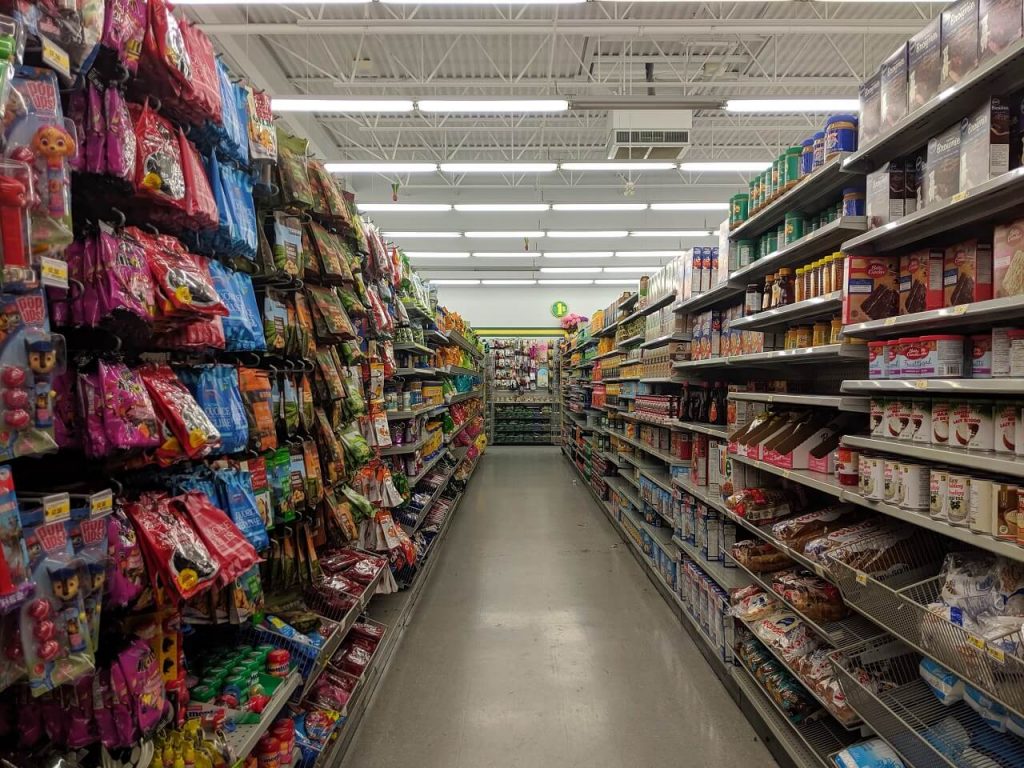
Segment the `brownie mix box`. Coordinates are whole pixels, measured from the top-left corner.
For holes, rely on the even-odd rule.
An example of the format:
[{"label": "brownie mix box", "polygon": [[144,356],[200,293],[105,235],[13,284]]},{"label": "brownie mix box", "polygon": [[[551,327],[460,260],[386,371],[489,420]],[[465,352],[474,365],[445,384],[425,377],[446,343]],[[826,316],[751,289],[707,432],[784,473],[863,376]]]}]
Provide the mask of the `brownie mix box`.
[{"label": "brownie mix box", "polygon": [[973,238],[947,247],[945,251],[943,270],[944,302],[945,306],[953,306],[992,299],[993,255],[992,244]]},{"label": "brownie mix box", "polygon": [[908,47],[905,42],[896,51],[883,61],[880,70],[880,129],[883,134],[908,113],[907,53]]},{"label": "brownie mix box", "polygon": [[993,239],[993,281],[995,298],[1024,294],[1024,217],[995,227]]},{"label": "brownie mix box", "polygon": [[965,191],[981,184],[1009,170],[1009,152],[1010,112],[1008,102],[998,97],[993,97],[987,101],[972,114],[961,121],[959,189]]},{"label": "brownie mix box", "polygon": [[846,257],[844,277],[843,324],[864,322],[896,315],[899,309],[899,258],[891,256],[850,256]]},{"label": "brownie mix box", "polygon": [[876,73],[861,83],[859,87],[859,144],[862,146],[879,135],[881,118],[880,89],[881,84],[880,71]]},{"label": "brownie mix box", "polygon": [[936,17],[908,41],[908,107],[911,112],[925,105],[939,92],[942,67],[940,45],[940,17]]},{"label": "brownie mix box", "polygon": [[959,192],[960,162],[959,158],[960,144],[960,126],[958,123],[932,139],[928,142],[926,166],[924,181],[924,201],[926,207],[948,199]]},{"label": "brownie mix box", "polygon": [[900,301],[899,314],[907,314],[943,308],[943,280],[944,250],[926,248],[900,257],[899,286]]},{"label": "brownie mix box", "polygon": [[979,18],[978,22],[979,46],[979,63],[984,62],[994,57],[1012,43],[1021,38],[1024,33],[1024,12],[1024,2],[1020,0],[979,0]]},{"label": "brownie mix box", "polygon": [[978,65],[978,0],[959,0],[941,13],[941,48],[942,70],[940,90],[944,90],[958,83]]},{"label": "brownie mix box", "polygon": [[865,209],[870,229],[882,226],[905,215],[905,164],[900,161],[894,161],[867,175]]}]

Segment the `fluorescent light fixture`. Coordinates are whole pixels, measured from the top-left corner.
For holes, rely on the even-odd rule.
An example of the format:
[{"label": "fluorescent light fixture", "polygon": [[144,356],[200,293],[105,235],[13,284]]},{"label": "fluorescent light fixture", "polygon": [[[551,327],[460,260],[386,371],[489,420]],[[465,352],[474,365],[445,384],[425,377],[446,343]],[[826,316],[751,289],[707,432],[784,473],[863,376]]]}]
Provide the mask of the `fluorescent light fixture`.
[{"label": "fluorescent light fixture", "polygon": [[[494,0],[379,0],[382,4],[395,5],[494,5]],[[588,0],[506,0],[503,4],[514,5],[546,5],[579,4]]]},{"label": "fluorescent light fixture", "polygon": [[449,239],[462,237],[462,232],[446,231],[390,231],[385,234],[387,239],[393,240],[400,239]]},{"label": "fluorescent light fixture", "polygon": [[605,239],[627,237],[628,231],[608,230],[581,230],[579,231],[548,231],[546,237],[560,239],[583,238],[598,238]]},{"label": "fluorescent light fixture", "polygon": [[682,254],[682,250],[669,250],[661,251],[654,250],[650,251],[619,251],[615,252],[615,256],[621,258],[674,258]]},{"label": "fluorescent light fixture", "polygon": [[723,161],[721,162],[685,162],[680,164],[680,170],[696,172],[743,172],[747,171],[752,172],[762,171],[772,166],[771,161]]},{"label": "fluorescent light fixture", "polygon": [[468,238],[503,239],[534,239],[544,237],[544,231],[468,231],[463,234]]},{"label": "fluorescent light fixture", "polygon": [[363,99],[312,97],[274,97],[271,104],[273,112],[352,113],[364,114],[369,113],[403,113],[413,111],[413,101],[405,99]]},{"label": "fluorescent light fixture", "polygon": [[556,203],[551,206],[554,211],[583,211],[600,212],[623,211],[642,211],[648,209],[648,204],[644,203]]},{"label": "fluorescent light fixture", "polygon": [[238,0],[180,0],[174,4],[180,6],[241,6],[264,5],[275,5],[279,6],[323,4],[328,5],[344,5],[367,4],[371,0],[249,0],[245,2]]},{"label": "fluorescent light fixture", "polygon": [[447,212],[452,210],[452,206],[448,204],[422,203],[360,203],[356,205],[360,212],[387,212],[406,213]]},{"label": "fluorescent light fixture", "polygon": [[656,272],[662,267],[658,266],[642,266],[638,267],[624,266],[613,266],[604,268],[604,272],[609,273],[633,273],[644,274]]},{"label": "fluorescent light fixture", "polygon": [[602,267],[542,267],[540,273],[558,274],[577,274],[598,273],[602,272]]},{"label": "fluorescent light fixture", "polygon": [[726,202],[679,202],[675,203],[653,203],[649,206],[652,211],[705,211],[728,210],[730,205]]},{"label": "fluorescent light fixture", "polygon": [[460,286],[479,285],[481,280],[472,279],[431,279],[427,282],[434,285],[445,285]]},{"label": "fluorescent light fixture", "polygon": [[368,173],[426,173],[435,172],[438,167],[436,163],[373,162],[335,162],[325,164],[325,169],[330,173],[343,173],[347,174]]},{"label": "fluorescent light fixture", "polygon": [[726,101],[725,110],[731,112],[782,113],[788,112],[793,113],[859,112],[859,99],[823,98],[788,98],[786,99],[730,99]]},{"label": "fluorescent light fixture", "polygon": [[499,285],[516,286],[535,285],[537,281],[532,279],[485,279],[481,281],[485,285]]},{"label": "fluorescent light fixture", "polygon": [[449,163],[440,163],[441,172],[461,174],[466,173],[545,173],[557,171],[557,163],[535,162],[506,162],[484,163],[470,163],[453,162]]},{"label": "fluorescent light fixture", "polygon": [[614,254],[610,251],[592,252],[551,252],[545,251],[543,254],[544,258],[567,259],[600,258],[610,258]]},{"label": "fluorescent light fixture", "polygon": [[540,285],[590,285],[594,284],[594,280],[590,279],[542,279],[538,281]]},{"label": "fluorescent light fixture", "polygon": [[[419,112],[430,113],[502,114],[539,113],[552,113],[568,111],[569,103],[566,99],[518,99],[514,98],[504,99],[452,99],[421,99],[416,102]],[[415,4],[430,4],[428,0]]]},{"label": "fluorescent light fixture", "polygon": [[679,238],[702,237],[709,237],[712,233],[707,230],[644,230],[640,231],[630,231],[629,237],[662,237]]},{"label": "fluorescent light fixture", "polygon": [[469,252],[431,252],[403,251],[408,258],[417,259],[460,259],[469,258]]},{"label": "fluorescent light fixture", "polygon": [[596,285],[626,285],[635,286],[638,281],[636,280],[614,279],[599,279],[594,281]]},{"label": "fluorescent light fixture", "polygon": [[655,171],[672,170],[676,168],[676,164],[671,162],[648,162],[640,161],[632,162],[628,161],[620,162],[609,161],[605,162],[584,162],[560,162],[560,168],[564,170],[575,171]]},{"label": "fluorescent light fixture", "polygon": [[536,258],[542,255],[538,252],[532,251],[522,251],[520,252],[473,252],[472,256],[476,258],[493,258],[497,259],[512,258]]},{"label": "fluorescent light fixture", "polygon": [[454,210],[461,212],[541,212],[549,210],[551,206],[546,203],[504,203],[482,204],[465,204],[455,203]]}]

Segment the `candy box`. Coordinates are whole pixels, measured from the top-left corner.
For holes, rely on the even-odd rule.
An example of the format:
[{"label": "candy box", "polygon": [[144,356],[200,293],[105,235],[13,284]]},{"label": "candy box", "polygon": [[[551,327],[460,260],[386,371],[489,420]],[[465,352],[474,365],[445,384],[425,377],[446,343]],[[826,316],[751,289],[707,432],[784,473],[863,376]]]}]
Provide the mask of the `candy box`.
[{"label": "candy box", "polygon": [[960,192],[960,152],[961,130],[959,122],[928,141],[924,180],[923,199],[925,207],[948,199]]},{"label": "candy box", "polygon": [[940,88],[944,90],[957,84],[977,66],[979,53],[978,0],[961,0],[946,8],[941,15],[941,30],[942,74]]},{"label": "candy box", "polygon": [[893,127],[908,112],[908,48],[907,43],[903,43],[896,51],[883,61],[880,70],[880,105],[881,131],[885,132]]},{"label": "candy box", "polygon": [[908,41],[908,105],[911,112],[927,104],[939,91],[941,74],[940,29],[940,17],[936,17]]},{"label": "candy box", "polygon": [[1008,102],[998,97],[992,97],[971,114],[962,120],[960,126],[960,150],[959,191],[966,191],[1008,171],[1009,167],[1010,111]]},{"label": "candy box", "polygon": [[992,299],[992,274],[993,266],[992,245],[974,238],[946,247],[943,266],[944,306],[952,306]]}]

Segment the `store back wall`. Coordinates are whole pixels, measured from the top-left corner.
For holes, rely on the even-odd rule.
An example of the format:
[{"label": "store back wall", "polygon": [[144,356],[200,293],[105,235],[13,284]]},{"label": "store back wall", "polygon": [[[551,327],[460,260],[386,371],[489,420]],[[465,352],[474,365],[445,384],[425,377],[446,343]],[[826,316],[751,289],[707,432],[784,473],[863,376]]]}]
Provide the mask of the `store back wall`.
[{"label": "store back wall", "polygon": [[458,312],[476,328],[510,327],[521,328],[543,327],[541,328],[559,327],[559,321],[552,313],[552,305],[559,300],[568,304],[568,313],[578,313],[589,318],[595,309],[605,307],[630,286],[446,286],[437,286],[439,303]]}]

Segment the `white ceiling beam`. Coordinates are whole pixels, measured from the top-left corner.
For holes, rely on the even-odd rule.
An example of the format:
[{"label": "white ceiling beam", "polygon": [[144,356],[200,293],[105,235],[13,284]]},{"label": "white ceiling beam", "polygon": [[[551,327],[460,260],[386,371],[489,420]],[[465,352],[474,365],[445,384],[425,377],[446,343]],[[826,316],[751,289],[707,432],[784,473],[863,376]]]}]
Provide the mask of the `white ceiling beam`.
[{"label": "white ceiling beam", "polygon": [[[449,88],[481,88],[489,91],[521,88],[530,95],[538,95],[538,86],[554,92],[607,93],[611,88],[584,78],[549,78],[543,75],[523,77],[514,82],[492,76],[470,77],[436,77],[429,81],[418,79],[363,76],[343,82],[331,77],[290,77],[288,81],[310,93],[319,88],[336,88],[344,91],[360,88],[401,88],[422,89],[427,86],[435,90]],[[861,78],[849,76],[802,77],[798,76],[772,78],[741,76],[730,78],[703,79],[693,82],[681,82],[676,78],[665,75],[655,77],[653,83],[659,90],[676,88],[692,90],[695,85],[705,88],[746,88],[787,87],[852,88],[860,84]],[[614,83],[615,90],[630,86],[645,87],[652,84],[642,78],[630,78]]]},{"label": "white ceiling beam", "polygon": [[295,23],[212,23],[200,25],[210,35],[285,35],[294,36],[317,35],[341,36],[376,35],[380,36],[521,35],[547,36],[555,30],[562,35],[599,35],[606,39],[637,39],[678,41],[678,37],[696,34],[749,35],[761,38],[771,35],[860,34],[907,38],[921,29],[920,19],[807,19],[773,18],[769,19],[724,19],[718,20],[692,19],[657,21],[638,23],[634,20],[618,22],[595,20],[556,21],[549,19],[518,19],[506,21],[482,21],[477,19],[423,20],[414,19],[361,21],[352,20],[342,21],[299,20]]}]

